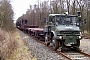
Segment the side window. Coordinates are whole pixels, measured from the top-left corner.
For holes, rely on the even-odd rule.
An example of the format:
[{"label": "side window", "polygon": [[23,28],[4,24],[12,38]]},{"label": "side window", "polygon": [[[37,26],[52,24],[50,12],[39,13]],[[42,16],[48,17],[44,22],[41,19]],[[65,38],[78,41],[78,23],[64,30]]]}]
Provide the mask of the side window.
[{"label": "side window", "polygon": [[56,18],[56,22],[57,26],[59,24],[61,24],[60,16],[57,16]]},{"label": "side window", "polygon": [[49,17],[49,22],[52,22],[52,17]]},{"label": "side window", "polygon": [[65,24],[65,17],[60,17],[61,23],[64,24]]},{"label": "side window", "polygon": [[76,20],[74,16],[72,19],[72,23],[75,24],[76,22]]},{"label": "side window", "polygon": [[55,17],[52,17],[52,23],[55,23]]}]

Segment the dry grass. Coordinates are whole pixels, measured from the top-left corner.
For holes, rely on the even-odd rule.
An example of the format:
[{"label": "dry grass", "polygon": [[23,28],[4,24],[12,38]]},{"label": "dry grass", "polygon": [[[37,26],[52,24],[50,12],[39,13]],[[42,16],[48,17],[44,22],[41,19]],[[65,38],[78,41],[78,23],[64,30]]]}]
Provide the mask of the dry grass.
[{"label": "dry grass", "polygon": [[88,39],[90,39],[90,34],[86,31],[84,31],[83,35],[82,33],[83,37],[83,38]]},{"label": "dry grass", "polygon": [[31,52],[29,50],[28,52],[28,47],[26,46],[25,45],[23,41],[20,37],[19,33],[16,32],[12,33],[8,33],[4,31],[0,30],[0,56],[2,59],[3,60],[33,60],[31,58],[31,54],[30,56]]}]

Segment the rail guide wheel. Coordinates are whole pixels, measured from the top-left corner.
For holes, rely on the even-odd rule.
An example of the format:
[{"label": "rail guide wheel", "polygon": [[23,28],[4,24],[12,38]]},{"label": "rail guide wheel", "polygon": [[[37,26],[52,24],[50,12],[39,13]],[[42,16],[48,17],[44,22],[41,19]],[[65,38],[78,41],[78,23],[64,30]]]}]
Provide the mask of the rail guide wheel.
[{"label": "rail guide wheel", "polygon": [[53,36],[52,41],[52,42],[54,50],[57,50],[59,47],[59,41],[55,38]]},{"label": "rail guide wheel", "polygon": [[45,42],[47,46],[50,45],[48,34],[46,32],[45,37]]}]

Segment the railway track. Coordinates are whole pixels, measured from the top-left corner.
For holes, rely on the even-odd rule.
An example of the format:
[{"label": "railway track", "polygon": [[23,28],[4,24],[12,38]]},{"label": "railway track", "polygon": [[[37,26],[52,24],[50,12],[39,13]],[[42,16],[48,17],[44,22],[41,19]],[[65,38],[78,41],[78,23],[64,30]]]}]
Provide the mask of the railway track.
[{"label": "railway track", "polygon": [[90,55],[81,51],[78,51],[78,52],[74,50],[73,51],[71,50],[66,51],[62,52],[58,49],[57,51],[53,51],[55,50],[50,46],[48,46],[51,50],[60,55],[61,55],[69,60],[90,60]]},{"label": "railway track", "polygon": [[89,58],[87,55],[84,55],[87,53],[83,54],[85,52],[79,53],[81,52],[70,51],[72,52],[63,52],[63,54],[65,54],[68,58],[70,60],[90,60],[90,56]]},{"label": "railway track", "polygon": [[81,50],[77,52],[78,51],[74,51],[70,50],[67,52],[61,52],[61,50],[59,48],[56,52],[52,47],[53,46],[46,46],[45,42],[44,42],[41,40],[35,37],[28,34],[28,35],[36,40],[40,43],[43,44],[50,49],[56,53],[63,56],[64,57],[69,60],[90,60],[90,54],[85,53],[82,51]]}]

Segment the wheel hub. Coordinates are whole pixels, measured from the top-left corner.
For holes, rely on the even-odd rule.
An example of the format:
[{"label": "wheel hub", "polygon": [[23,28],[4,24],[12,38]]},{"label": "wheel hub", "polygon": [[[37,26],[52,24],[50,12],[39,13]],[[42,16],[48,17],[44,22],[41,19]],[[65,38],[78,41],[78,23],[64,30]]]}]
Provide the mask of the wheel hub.
[{"label": "wheel hub", "polygon": [[55,46],[55,40],[52,40],[53,45]]}]

